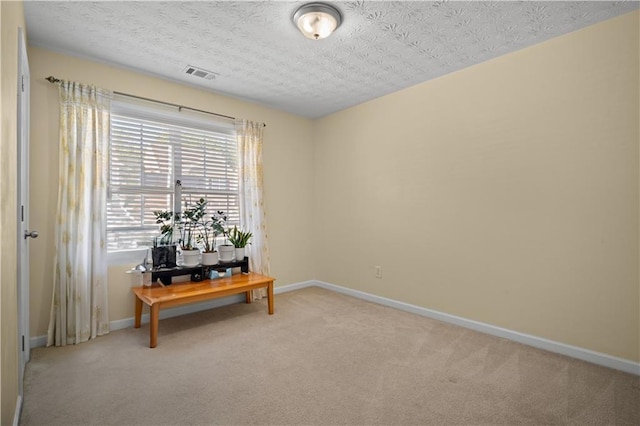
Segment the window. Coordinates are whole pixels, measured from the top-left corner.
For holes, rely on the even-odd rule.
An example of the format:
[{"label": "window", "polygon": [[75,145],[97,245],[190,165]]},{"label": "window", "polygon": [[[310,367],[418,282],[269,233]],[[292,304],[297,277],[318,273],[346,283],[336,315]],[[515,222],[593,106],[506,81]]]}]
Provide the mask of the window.
[{"label": "window", "polygon": [[159,234],[159,227],[155,222],[154,210],[175,210],[174,191],[176,181],[180,180],[182,184],[181,206],[190,205],[202,197],[208,200],[208,211],[223,210],[227,215],[229,225],[239,224],[238,151],[235,130],[232,124],[193,114],[173,111],[114,100],[112,104],[110,154],[110,176],[107,209],[107,233],[109,250],[133,247],[140,243],[148,243]]}]

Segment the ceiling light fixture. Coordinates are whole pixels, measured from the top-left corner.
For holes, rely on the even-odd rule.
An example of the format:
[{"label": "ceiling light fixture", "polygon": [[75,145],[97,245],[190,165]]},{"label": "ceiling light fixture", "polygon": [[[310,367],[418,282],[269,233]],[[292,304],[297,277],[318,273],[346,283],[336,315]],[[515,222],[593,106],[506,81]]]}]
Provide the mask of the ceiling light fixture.
[{"label": "ceiling light fixture", "polygon": [[322,3],[309,3],[298,8],[294,13],[292,20],[305,37],[316,40],[325,38],[332,34],[340,25],[342,21],[342,17],[340,13],[337,9],[330,5]]}]

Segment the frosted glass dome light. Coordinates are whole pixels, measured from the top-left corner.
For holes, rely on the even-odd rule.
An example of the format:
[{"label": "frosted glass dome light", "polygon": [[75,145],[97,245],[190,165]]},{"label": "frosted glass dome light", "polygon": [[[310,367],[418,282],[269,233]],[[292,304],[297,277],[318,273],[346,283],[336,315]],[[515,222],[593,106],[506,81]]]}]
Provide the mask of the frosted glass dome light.
[{"label": "frosted glass dome light", "polygon": [[342,17],[339,11],[332,6],[322,3],[309,3],[298,8],[295,12],[292,19],[295,24],[305,37],[316,40],[322,39],[327,37],[335,31],[340,25],[342,21]]}]

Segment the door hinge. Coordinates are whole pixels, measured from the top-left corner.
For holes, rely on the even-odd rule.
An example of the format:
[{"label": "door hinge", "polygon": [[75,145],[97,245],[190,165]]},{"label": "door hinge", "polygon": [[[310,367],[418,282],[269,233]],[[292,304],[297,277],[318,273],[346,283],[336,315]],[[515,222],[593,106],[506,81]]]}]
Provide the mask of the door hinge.
[{"label": "door hinge", "polygon": [[26,336],[22,335],[22,351],[26,350],[25,349],[25,337]]},{"label": "door hinge", "polygon": [[22,205],[21,208],[21,222],[24,222],[24,205]]},{"label": "door hinge", "polygon": [[24,94],[24,75],[22,75],[21,78],[21,90]]}]

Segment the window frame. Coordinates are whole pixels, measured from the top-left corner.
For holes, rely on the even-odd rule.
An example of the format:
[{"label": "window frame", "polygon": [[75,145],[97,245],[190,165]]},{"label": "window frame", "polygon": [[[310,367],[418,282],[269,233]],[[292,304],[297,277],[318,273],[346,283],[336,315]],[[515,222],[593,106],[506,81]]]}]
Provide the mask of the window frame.
[{"label": "window frame", "polygon": [[[119,250],[151,243],[153,237],[159,235],[159,225],[149,219],[150,212],[145,209],[145,196],[168,196],[165,210],[182,211],[188,198],[193,204],[201,197],[213,200],[207,207],[208,213],[222,209],[229,217],[228,226],[239,225],[240,211],[239,152],[234,122],[187,110],[177,110],[172,107],[116,95],[112,101],[109,152],[109,174],[107,194],[107,232],[108,250]],[[139,163],[141,176],[139,185],[114,185],[114,127],[114,119],[122,121],[155,123],[162,131],[166,127],[169,136],[162,134],[158,140],[152,139],[141,126]],[[167,142],[170,177],[166,179],[167,186],[152,186],[144,183],[145,171],[144,153],[145,143],[155,150],[159,140],[166,136]],[[133,210],[137,205],[138,225],[122,226],[114,225],[113,210],[113,199],[120,195],[140,195],[141,203],[131,203]],[[197,149],[200,143],[204,152],[213,152],[209,162],[203,159],[202,165],[198,161]],[[180,205],[175,204],[176,188],[175,184],[179,179],[182,183]],[[190,174],[183,169],[189,160],[192,167],[204,173],[200,176],[197,171]],[[123,202],[119,208],[125,217],[127,203]],[[125,244],[120,241],[129,234],[132,240]],[[121,175],[126,173],[121,165]]]}]

